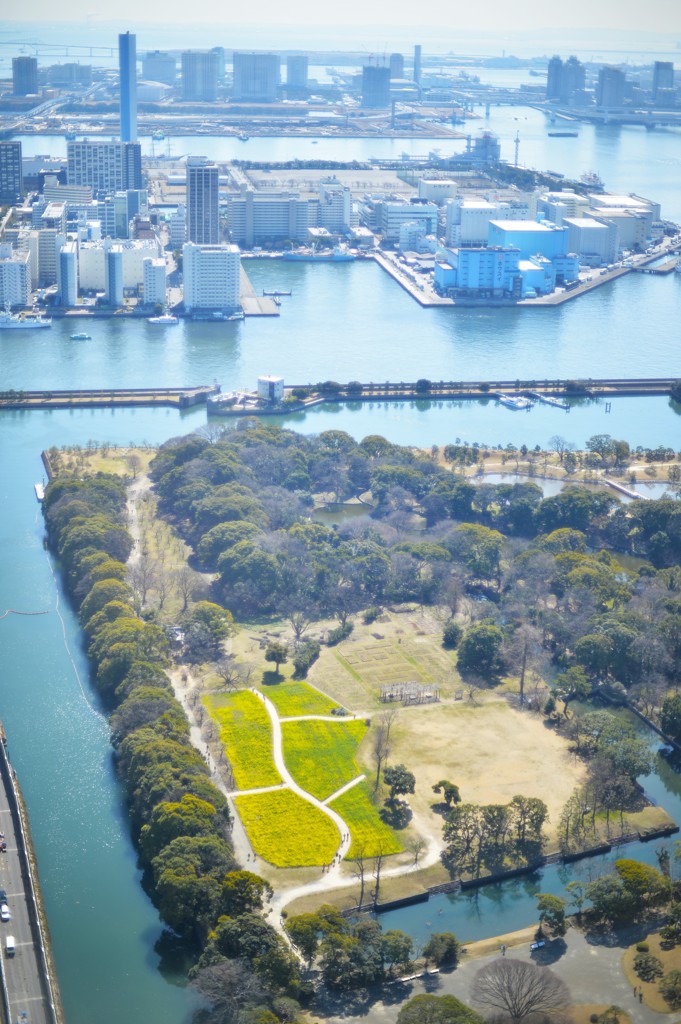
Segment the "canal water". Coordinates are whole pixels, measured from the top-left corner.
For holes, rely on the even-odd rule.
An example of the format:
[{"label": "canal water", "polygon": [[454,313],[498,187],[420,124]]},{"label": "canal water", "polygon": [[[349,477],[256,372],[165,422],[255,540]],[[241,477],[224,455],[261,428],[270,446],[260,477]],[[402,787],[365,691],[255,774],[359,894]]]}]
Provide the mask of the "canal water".
[{"label": "canal water", "polygon": [[[4,567],[0,577],[0,610],[49,611],[48,615],[26,618],[10,615],[0,620],[0,712],[29,809],[68,1024],[117,1024],[121,1019],[184,1024],[192,1002],[156,949],[162,928],[141,888],[121,794],[113,774],[107,727],[90,684],[78,627],[43,547],[41,522],[32,484],[42,478],[41,448],[98,441],[153,444],[206,424],[205,409],[185,414],[160,410],[91,410],[0,414],[0,540]],[[659,278],[634,274],[554,310],[422,310],[386,275],[374,265],[318,266],[261,261],[247,265],[256,287],[293,289],[280,318],[219,325],[185,324],[160,332],[143,322],[95,321],[90,342],[70,342],[71,325],[56,322],[49,332],[0,332],[0,389],[206,384],[217,378],[224,388],[252,386],[259,373],[280,373],[291,383],[321,380],[456,379],[681,375],[678,340],[681,305],[681,275]],[[358,436],[378,432],[397,442],[424,445],[456,441],[545,445],[556,432],[579,446],[594,432],[607,432],[636,444],[680,447],[679,412],[665,399],[616,399],[609,414],[601,404],[576,404],[569,414],[540,405],[525,414],[487,403],[381,403],[326,407],[288,421],[306,433],[338,426]],[[515,137],[517,116],[527,116],[521,127],[521,159],[541,166],[599,170],[609,186],[660,198],[664,213],[681,221],[681,202],[674,187],[679,168],[678,137],[673,133],[583,128],[578,140],[546,140],[541,115],[504,108],[490,118],[510,138]],[[426,905],[422,924],[407,911],[399,924],[425,936],[428,927],[453,928],[465,939],[521,925],[533,910],[531,878],[458,900]],[[361,157],[387,155],[407,143],[379,140],[321,141],[309,151]],[[300,140],[250,140],[238,152],[281,159],[308,154]],[[650,785],[661,786],[660,801],[681,821],[677,782],[662,767]],[[226,156],[225,141],[202,138],[186,150]],[[25,152],[59,152],[44,139],[30,138]],[[564,880],[556,871],[535,882],[545,889]],[[562,153],[552,145],[564,141],[579,145]]]}]

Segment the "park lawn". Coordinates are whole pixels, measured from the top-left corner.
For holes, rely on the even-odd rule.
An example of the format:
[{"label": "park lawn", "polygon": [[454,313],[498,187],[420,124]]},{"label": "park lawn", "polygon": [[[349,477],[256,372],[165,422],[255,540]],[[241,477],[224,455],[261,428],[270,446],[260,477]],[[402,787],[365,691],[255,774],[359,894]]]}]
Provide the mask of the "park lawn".
[{"label": "park lawn", "polygon": [[380,817],[377,809],[371,800],[368,784],[361,781],[329,804],[344,820],[350,832],[352,842],[346,859],[353,859],[361,855],[373,858],[379,854],[396,854],[404,849],[395,833]]},{"label": "park lawn", "polygon": [[354,760],[357,749],[367,729],[366,723],[362,720],[348,721],[332,721],[312,720],[282,722],[283,748],[286,765],[298,785],[320,800],[326,799],[361,773]]},{"label": "park lawn", "polygon": [[[661,1013],[672,1013],[670,1006],[658,991],[658,981],[652,982],[642,982],[633,969],[633,962],[637,952],[635,943],[624,952],[623,959],[623,967],[627,978],[631,986],[638,986],[643,993],[644,1003],[651,1009]],[[660,937],[658,933],[650,933],[645,939],[649,946],[649,953],[655,956],[662,962],[664,975],[673,970],[681,970],[681,946],[676,946],[668,950],[662,949],[660,945]]]},{"label": "park lawn", "polygon": [[235,803],[242,822],[257,855],[277,868],[319,866],[331,863],[340,843],[339,832],[332,820],[324,813],[289,789],[282,789],[263,793],[242,795],[235,798]]},{"label": "park lawn", "polygon": [[280,717],[284,718],[305,715],[329,715],[333,709],[338,707],[337,703],[306,683],[286,680],[280,683],[264,687],[263,691],[267,697],[274,705]]},{"label": "park lawn", "polygon": [[202,699],[211,717],[220,726],[220,738],[233,771],[235,783],[238,789],[249,789],[277,785],[282,782],[273,760],[273,744],[270,718],[261,699],[250,691],[240,691],[232,694],[208,695]]}]

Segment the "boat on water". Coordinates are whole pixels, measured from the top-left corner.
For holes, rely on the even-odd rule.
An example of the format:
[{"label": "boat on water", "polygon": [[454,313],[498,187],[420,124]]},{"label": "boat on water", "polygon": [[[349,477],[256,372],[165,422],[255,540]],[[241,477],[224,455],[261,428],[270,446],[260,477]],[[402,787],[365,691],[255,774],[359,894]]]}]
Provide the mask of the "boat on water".
[{"label": "boat on water", "polygon": [[569,410],[570,407],[568,403],[562,400],[549,395],[530,392],[529,397],[534,400],[547,405],[565,410]]},{"label": "boat on water", "polygon": [[52,319],[39,316],[28,316],[21,314],[13,314],[7,305],[4,310],[0,314],[0,330],[5,329],[26,329],[47,328],[52,326]]},{"label": "boat on water", "polygon": [[45,492],[43,483],[38,482],[34,484],[34,488],[37,501],[42,502],[45,496]]},{"label": "boat on water", "polygon": [[605,186],[603,181],[596,171],[589,171],[582,174],[579,179],[581,183],[597,191],[602,191]]},{"label": "boat on water", "polygon": [[284,251],[282,258],[287,261],[338,262],[347,262],[356,260],[356,254],[351,252],[345,246],[339,245],[331,249],[320,249],[304,247]]},{"label": "boat on water", "polygon": [[155,141],[163,141],[165,138],[165,134],[159,130],[152,133],[152,139]]},{"label": "boat on water", "polygon": [[70,340],[91,340],[91,336],[84,332],[81,332],[70,335]]},{"label": "boat on water", "polygon": [[178,324],[179,320],[177,316],[169,313],[165,313],[152,317],[148,318],[148,323],[163,326],[169,326]]},{"label": "boat on water", "polygon": [[521,396],[513,396],[502,394],[497,394],[496,397],[501,405],[514,410],[526,410],[533,407],[533,402],[528,398]]},{"label": "boat on water", "polygon": [[547,134],[550,137],[562,137],[571,138],[578,137],[579,132],[571,130],[556,130],[554,131],[548,131]]},{"label": "boat on water", "polygon": [[244,132],[242,132],[237,136],[239,140],[240,141],[244,142],[249,141],[250,136]]},{"label": "boat on water", "polygon": [[65,133],[65,139],[68,141],[72,141],[76,139],[77,135],[76,131],[70,127]]}]

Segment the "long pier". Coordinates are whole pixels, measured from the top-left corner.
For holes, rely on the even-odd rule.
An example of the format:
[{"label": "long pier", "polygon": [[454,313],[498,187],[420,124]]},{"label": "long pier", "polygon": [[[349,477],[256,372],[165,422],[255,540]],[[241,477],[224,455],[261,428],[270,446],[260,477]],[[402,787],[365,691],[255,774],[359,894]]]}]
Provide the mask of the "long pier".
[{"label": "long pier", "polygon": [[508,395],[523,395],[540,401],[542,397],[571,398],[607,398],[621,396],[658,396],[669,395],[673,386],[679,382],[679,378],[609,378],[597,379],[591,378],[475,381],[434,381],[367,383],[354,382],[350,385],[338,385],[338,390],[307,384],[286,384],[287,390],[306,388],[318,393],[327,401],[431,399],[492,398],[497,393]]},{"label": "long pier", "polygon": [[27,410],[41,408],[56,409],[167,406],[183,409],[206,403],[207,399],[219,392],[219,386],[209,386],[165,388],[93,389],[28,391],[12,390],[0,392],[0,409]]}]

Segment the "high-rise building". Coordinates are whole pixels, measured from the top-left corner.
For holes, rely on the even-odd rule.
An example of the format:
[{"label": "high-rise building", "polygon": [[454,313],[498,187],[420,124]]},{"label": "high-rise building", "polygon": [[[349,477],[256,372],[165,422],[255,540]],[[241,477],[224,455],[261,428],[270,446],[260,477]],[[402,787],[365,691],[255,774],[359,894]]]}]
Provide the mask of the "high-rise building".
[{"label": "high-rise building", "polygon": [[661,61],[655,61],[653,70],[652,91],[652,97],[654,102],[658,100],[660,91],[674,90],[674,67],[673,62]]},{"label": "high-rise building", "polygon": [[404,56],[400,53],[392,53],[389,59],[390,79],[404,79]]},{"label": "high-rise building", "polygon": [[415,45],[414,49],[413,68],[413,79],[419,86],[421,82],[421,67],[422,49],[421,45]]},{"label": "high-rise building", "polygon": [[290,55],[286,57],[287,77],[287,87],[297,89],[306,89],[308,78],[308,57],[303,55]]},{"label": "high-rise building", "polygon": [[12,59],[12,68],[13,94],[17,96],[32,95],[38,93],[38,65],[37,58],[28,56],[20,56]]},{"label": "high-rise building", "polygon": [[183,248],[183,273],[185,310],[190,313],[196,310],[205,310],[231,312],[236,311],[240,306],[240,251],[237,245],[198,245],[188,241]]},{"label": "high-rise building", "polygon": [[218,53],[214,51],[193,51],[184,51],[181,56],[182,82],[182,98],[186,101],[213,102],[217,99],[220,61]]},{"label": "high-rise building", "polygon": [[113,142],[82,140],[84,141],[68,141],[67,146],[67,173],[69,185],[90,185],[94,192],[105,192],[110,193],[128,189],[138,189],[142,187],[141,146],[139,142]]},{"label": "high-rise building", "polygon": [[14,250],[10,243],[0,243],[0,307],[9,306],[23,306],[28,305],[31,287],[30,256],[28,251],[19,252]]},{"label": "high-rise building", "polygon": [[65,241],[59,250],[57,257],[57,293],[60,304],[65,307],[72,307],[76,305],[78,289],[78,252],[77,241]]},{"label": "high-rise building", "polygon": [[626,82],[626,74],[618,68],[612,67],[602,67],[599,72],[596,99],[597,106],[607,108],[623,107]]},{"label": "high-rise building", "polygon": [[555,55],[548,61],[547,72],[546,100],[557,100],[560,98],[562,79],[563,61],[558,55]]},{"label": "high-rise building", "polygon": [[143,260],[144,274],[143,290],[144,302],[149,305],[166,305],[166,266],[165,259],[148,257]]},{"label": "high-rise building", "polygon": [[204,157],[188,157],[187,162],[187,237],[189,241],[201,245],[216,245],[219,241],[218,176],[218,166],[210,162]]},{"label": "high-rise building", "polygon": [[586,81],[586,69],[576,56],[572,56],[564,63],[561,77],[560,100],[563,103],[569,105],[573,103],[576,95],[584,89]]},{"label": "high-rise building", "polygon": [[362,68],[362,93],[361,106],[367,108],[385,108],[390,106],[390,69],[386,67],[367,65]]},{"label": "high-rise building", "polygon": [[147,52],[142,59],[142,76],[145,81],[157,82],[173,86],[176,78],[176,59],[172,54],[162,51],[157,50]]},{"label": "high-rise building", "polygon": [[21,142],[13,141],[0,141],[0,202],[14,204],[23,193],[22,150]]},{"label": "high-rise building", "polygon": [[218,61],[218,82],[223,84],[225,79],[226,59],[226,55],[225,48],[220,46],[211,47],[211,52],[216,54]]},{"label": "high-rise building", "polygon": [[280,82],[280,57],[277,53],[233,52],[233,70],[234,74],[233,93],[233,100],[270,103],[277,99],[277,93]]},{"label": "high-rise building", "polygon": [[119,76],[120,98],[120,138],[122,142],[137,141],[137,92],[136,69],[136,36],[129,32],[119,35]]}]

